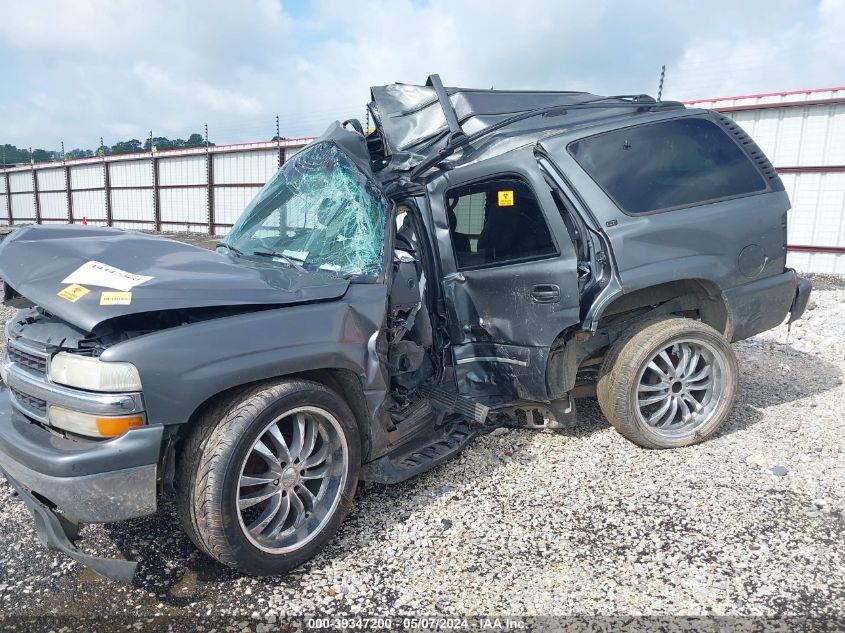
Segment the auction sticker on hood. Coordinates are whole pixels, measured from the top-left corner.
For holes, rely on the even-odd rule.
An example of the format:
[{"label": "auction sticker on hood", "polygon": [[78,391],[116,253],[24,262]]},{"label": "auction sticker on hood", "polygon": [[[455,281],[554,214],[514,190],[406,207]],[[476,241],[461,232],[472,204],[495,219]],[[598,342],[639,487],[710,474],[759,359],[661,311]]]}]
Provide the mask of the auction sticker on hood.
[{"label": "auction sticker on hood", "polygon": [[102,291],[100,299],[100,305],[103,306],[126,305],[131,305],[132,297],[132,292],[116,292]]},{"label": "auction sticker on hood", "polygon": [[119,290],[125,292],[130,291],[133,287],[153,279],[154,277],[134,274],[97,261],[89,261],[78,268],[61,282],[64,283],[94,285]]},{"label": "auction sticker on hood", "polygon": [[90,292],[89,289],[77,284],[73,284],[66,287],[57,293],[58,296],[70,302],[76,302]]}]

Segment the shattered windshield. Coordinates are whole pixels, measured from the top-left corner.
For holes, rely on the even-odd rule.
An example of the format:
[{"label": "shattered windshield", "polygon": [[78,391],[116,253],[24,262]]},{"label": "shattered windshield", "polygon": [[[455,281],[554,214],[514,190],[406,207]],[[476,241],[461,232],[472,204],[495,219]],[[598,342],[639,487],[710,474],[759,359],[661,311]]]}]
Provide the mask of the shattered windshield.
[{"label": "shattered windshield", "polygon": [[249,204],[227,237],[224,245],[240,256],[263,259],[300,269],[328,271],[343,275],[377,276],[382,272],[383,250],[388,203],[376,187],[357,167],[347,155],[331,143],[322,142],[307,148],[290,159]]}]

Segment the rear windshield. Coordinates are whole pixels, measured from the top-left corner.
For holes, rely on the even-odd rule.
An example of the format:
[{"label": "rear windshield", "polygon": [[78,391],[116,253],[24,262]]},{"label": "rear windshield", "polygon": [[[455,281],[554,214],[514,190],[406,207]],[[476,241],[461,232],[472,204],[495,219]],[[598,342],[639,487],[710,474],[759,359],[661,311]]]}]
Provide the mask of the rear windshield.
[{"label": "rear windshield", "polygon": [[677,119],[622,129],[573,142],[568,147],[568,151],[588,174],[604,189],[624,212],[635,214],[692,206],[767,190],[766,182],[744,152],[719,126],[707,119],[698,117]]}]

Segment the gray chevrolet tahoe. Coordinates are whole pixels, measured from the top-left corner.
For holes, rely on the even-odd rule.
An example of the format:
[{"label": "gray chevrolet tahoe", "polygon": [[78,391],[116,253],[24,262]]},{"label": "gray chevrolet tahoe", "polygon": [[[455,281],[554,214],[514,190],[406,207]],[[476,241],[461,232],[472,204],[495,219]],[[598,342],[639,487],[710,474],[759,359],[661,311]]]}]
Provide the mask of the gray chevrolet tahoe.
[{"label": "gray chevrolet tahoe", "polygon": [[801,317],[811,286],[785,266],[788,197],[774,167],[744,131],[724,115],[638,95],[605,97],[576,92],[495,91],[445,88],[435,74],[422,86],[396,84],[372,88],[369,131],[354,119],[334,126],[286,163],[253,200],[215,252],[157,237],[88,226],[36,226],[19,229],[0,245],[5,304],[20,310],[7,325],[0,398],[0,470],[31,511],[41,540],[107,576],[128,582],[136,563],[93,557],[75,548],[80,523],[112,522],[153,514],[161,494],[175,494],[184,529],[199,549],[226,565],[251,574],[283,573],[315,555],[331,538],[352,506],[358,480],[397,483],[454,456],[475,437],[498,427],[559,428],[575,424],[577,397],[596,397],[608,421],[634,444],[650,449],[683,447],[707,439],[728,419],[737,384],[737,363],[729,344]]}]

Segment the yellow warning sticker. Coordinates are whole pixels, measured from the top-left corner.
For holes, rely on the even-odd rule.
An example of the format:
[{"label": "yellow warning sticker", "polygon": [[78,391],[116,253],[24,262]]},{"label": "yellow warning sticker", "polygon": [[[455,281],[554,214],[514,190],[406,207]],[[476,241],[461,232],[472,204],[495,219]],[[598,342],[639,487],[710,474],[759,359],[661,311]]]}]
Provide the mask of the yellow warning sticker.
[{"label": "yellow warning sticker", "polygon": [[514,206],[514,190],[503,190],[497,192],[498,196],[498,206],[502,207],[509,206]]},{"label": "yellow warning sticker", "polygon": [[75,302],[89,293],[89,289],[77,284],[73,284],[66,287],[57,293],[58,296],[70,302]]},{"label": "yellow warning sticker", "polygon": [[130,305],[132,300],[132,292],[120,292],[102,291],[100,299],[100,305],[103,306],[126,305]]}]

